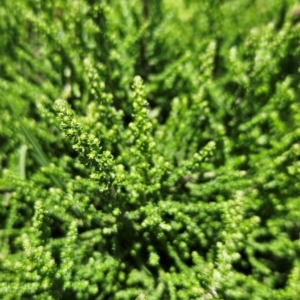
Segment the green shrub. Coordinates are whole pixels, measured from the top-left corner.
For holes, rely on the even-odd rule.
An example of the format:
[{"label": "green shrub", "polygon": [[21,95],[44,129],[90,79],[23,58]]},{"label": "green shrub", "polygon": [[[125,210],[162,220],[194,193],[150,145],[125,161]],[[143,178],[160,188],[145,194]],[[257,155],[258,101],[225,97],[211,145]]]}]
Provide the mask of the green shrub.
[{"label": "green shrub", "polygon": [[0,299],[181,299],[299,299],[300,291],[300,182],[300,105],[298,91],[300,85],[299,66],[299,9],[296,1],[205,0],[125,1],[1,0],[0,17],[0,167]]}]

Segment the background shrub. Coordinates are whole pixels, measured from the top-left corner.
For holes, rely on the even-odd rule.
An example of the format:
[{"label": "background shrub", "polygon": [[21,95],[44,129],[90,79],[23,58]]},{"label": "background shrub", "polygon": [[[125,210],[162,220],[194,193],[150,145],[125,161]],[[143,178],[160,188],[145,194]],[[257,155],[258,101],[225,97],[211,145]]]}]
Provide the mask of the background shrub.
[{"label": "background shrub", "polygon": [[299,66],[299,9],[296,1],[201,0],[129,1],[83,1],[2,0],[0,11],[0,106],[1,110],[0,125],[0,297],[4,299],[298,299],[300,292],[300,220],[299,175],[300,137]]}]

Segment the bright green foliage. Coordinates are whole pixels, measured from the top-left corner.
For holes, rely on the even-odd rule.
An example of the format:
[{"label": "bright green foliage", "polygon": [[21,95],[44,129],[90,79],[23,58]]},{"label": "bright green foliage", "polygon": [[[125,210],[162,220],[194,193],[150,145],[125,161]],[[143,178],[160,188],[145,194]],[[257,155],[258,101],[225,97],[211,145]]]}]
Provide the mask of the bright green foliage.
[{"label": "bright green foliage", "polygon": [[278,1],[222,0],[170,0],[158,1],[140,0],[84,1],[1,0],[0,12],[0,299],[122,299],[173,300],[178,299],[297,300],[300,294],[300,129],[299,66],[300,4],[293,0]]}]

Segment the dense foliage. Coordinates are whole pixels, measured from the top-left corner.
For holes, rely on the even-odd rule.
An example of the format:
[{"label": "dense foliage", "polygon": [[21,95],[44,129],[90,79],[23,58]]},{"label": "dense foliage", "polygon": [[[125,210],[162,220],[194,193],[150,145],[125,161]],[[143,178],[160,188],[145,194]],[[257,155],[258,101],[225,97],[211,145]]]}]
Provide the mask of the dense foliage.
[{"label": "dense foliage", "polygon": [[300,9],[295,0],[274,1],[228,0],[167,0],[161,1],[139,0],[50,0],[1,0],[0,13],[0,299],[223,299],[288,300],[299,299],[300,291],[300,100],[299,96],[300,26]]}]

